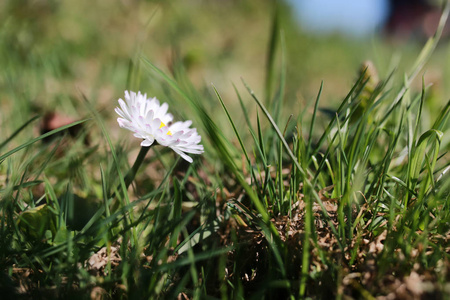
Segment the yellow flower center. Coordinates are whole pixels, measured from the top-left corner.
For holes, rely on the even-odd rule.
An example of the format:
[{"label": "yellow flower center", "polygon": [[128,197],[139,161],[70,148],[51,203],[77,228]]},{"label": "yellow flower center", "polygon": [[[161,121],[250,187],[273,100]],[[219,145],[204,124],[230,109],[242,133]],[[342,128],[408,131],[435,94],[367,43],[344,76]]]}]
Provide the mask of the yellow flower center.
[{"label": "yellow flower center", "polygon": [[[166,126],[162,121],[160,127],[161,128]],[[168,130],[167,135],[171,135],[170,136],[173,134],[169,131]]]}]

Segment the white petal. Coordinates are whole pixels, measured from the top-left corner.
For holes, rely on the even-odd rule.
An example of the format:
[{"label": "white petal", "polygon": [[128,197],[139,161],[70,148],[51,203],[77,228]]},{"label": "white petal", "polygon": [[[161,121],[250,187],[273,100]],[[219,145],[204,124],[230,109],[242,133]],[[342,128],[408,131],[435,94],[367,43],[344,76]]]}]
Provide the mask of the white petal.
[{"label": "white petal", "polygon": [[184,159],[190,163],[194,162],[193,161],[193,159],[178,149],[174,148],[171,148]]},{"label": "white petal", "polygon": [[154,141],[155,140],[152,140],[146,139],[142,141],[141,144],[142,147],[148,147],[152,145]]}]

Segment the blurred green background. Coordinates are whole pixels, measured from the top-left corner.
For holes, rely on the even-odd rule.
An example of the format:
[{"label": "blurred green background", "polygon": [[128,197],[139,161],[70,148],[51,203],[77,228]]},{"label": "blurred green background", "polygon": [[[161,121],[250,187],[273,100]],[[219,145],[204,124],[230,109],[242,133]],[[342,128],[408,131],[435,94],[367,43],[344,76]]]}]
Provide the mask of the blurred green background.
[{"label": "blurred green background", "polygon": [[[343,98],[357,77],[360,66],[366,60],[372,60],[380,78],[385,78],[393,69],[397,70],[394,76],[402,78],[420,51],[425,39],[401,38],[383,33],[354,38],[337,33],[321,34],[304,31],[290,2],[277,1],[195,0],[183,1],[83,0],[77,1],[25,0],[8,0],[0,2],[0,101],[2,108],[1,123],[9,123],[2,130],[19,126],[34,114],[55,111],[77,118],[87,114],[81,102],[83,93],[105,116],[112,116],[113,109],[125,89],[139,89],[170,103],[170,99],[164,99],[161,82],[149,72],[137,66],[141,55],[168,73],[175,73],[177,69],[183,68],[195,88],[206,93],[212,93],[211,82],[215,85],[232,110],[240,108],[231,83],[242,89],[241,78],[245,80],[257,94],[263,96],[267,87],[265,81],[273,22],[278,24],[275,39],[284,40],[287,69],[284,118],[299,113],[316,95],[322,79],[324,83],[321,106],[331,108]],[[424,72],[426,84],[432,84],[427,109],[438,109],[450,95],[450,88],[445,84],[449,79],[450,63],[448,42],[443,40]],[[273,64],[279,66],[283,52],[277,47]],[[206,104],[213,114],[219,107],[219,102]],[[420,91],[421,81],[420,75],[413,88]],[[14,99],[24,99],[13,105]],[[135,68],[130,76],[130,65]]]}]

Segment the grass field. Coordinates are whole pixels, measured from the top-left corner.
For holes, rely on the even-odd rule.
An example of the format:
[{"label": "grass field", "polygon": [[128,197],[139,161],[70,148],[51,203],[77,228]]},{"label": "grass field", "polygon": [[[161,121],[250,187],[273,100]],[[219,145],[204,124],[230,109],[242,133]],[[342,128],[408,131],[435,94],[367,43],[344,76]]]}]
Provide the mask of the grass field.
[{"label": "grass field", "polygon": [[[280,1],[49,1],[4,1],[0,3],[0,133],[0,299],[445,299],[450,298],[450,126],[448,39],[439,39],[449,9],[445,8],[437,34],[427,41],[390,41],[381,35],[365,40],[353,40],[335,36],[316,36],[300,31],[288,6]],[[194,161],[189,163],[160,140],[149,148],[140,146],[142,140],[118,126],[116,110],[125,90],[144,93],[167,103],[174,120],[190,120],[202,138],[204,154],[188,154]],[[170,139],[177,135],[174,127],[161,121],[161,130],[173,129],[159,137]]]}]

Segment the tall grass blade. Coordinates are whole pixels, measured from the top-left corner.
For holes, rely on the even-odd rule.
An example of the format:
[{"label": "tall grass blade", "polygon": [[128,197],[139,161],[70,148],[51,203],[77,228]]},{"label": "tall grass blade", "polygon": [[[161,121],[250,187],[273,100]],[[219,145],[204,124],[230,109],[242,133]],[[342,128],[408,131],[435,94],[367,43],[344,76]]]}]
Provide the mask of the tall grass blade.
[{"label": "tall grass blade", "polygon": [[72,127],[83,123],[87,121],[89,119],[84,119],[58,128],[46,133],[23,144],[15,148],[0,156],[0,162],[1,162],[6,158],[19,151],[41,140],[60,132]]}]

